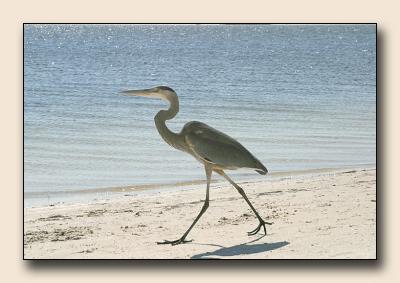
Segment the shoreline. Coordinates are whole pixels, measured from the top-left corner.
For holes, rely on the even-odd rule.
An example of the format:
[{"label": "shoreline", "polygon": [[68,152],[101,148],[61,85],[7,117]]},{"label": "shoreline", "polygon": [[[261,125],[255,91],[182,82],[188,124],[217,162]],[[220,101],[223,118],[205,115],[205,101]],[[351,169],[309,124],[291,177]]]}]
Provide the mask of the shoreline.
[{"label": "shoreline", "polygon": [[156,245],[157,241],[177,239],[186,230],[201,209],[205,192],[204,188],[200,189],[165,191],[152,194],[130,195],[119,198],[114,198],[100,202],[68,204],[28,208],[24,209],[24,259],[45,258],[182,258],[192,259],[203,258],[311,258],[315,259],[340,258],[376,258],[376,168],[360,168],[335,170],[323,173],[284,178],[271,181],[238,182],[265,221],[273,222],[272,226],[267,226],[267,237],[260,234],[249,237],[246,232],[254,229],[258,222],[247,205],[238,193],[226,181],[211,185],[210,196],[210,207],[187,237],[194,242],[176,246],[166,245]]},{"label": "shoreline", "polygon": [[[152,194],[160,192],[169,192],[177,190],[194,189],[204,188],[207,180],[193,180],[168,183],[128,185],[84,189],[64,190],[49,192],[44,191],[34,192],[24,192],[24,208],[40,207],[53,206],[63,204],[77,204],[81,203],[80,197],[82,196],[85,204],[99,201],[110,200],[110,198],[121,197],[126,194],[136,195],[139,194]],[[311,175],[318,175],[326,173],[339,172],[345,170],[359,170],[365,168],[375,168],[376,164],[367,164],[363,165],[359,165],[323,168],[273,172],[261,177],[248,176],[238,180],[238,183],[249,182],[255,183],[260,182],[272,182],[280,179]],[[223,183],[225,180],[214,174],[210,184],[212,185]]]}]

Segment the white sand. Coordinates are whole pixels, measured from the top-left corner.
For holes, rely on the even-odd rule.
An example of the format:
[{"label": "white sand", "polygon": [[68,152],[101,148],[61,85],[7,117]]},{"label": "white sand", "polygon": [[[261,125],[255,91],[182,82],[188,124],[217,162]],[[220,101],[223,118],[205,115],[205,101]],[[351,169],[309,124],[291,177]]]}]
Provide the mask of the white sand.
[{"label": "white sand", "polygon": [[211,200],[209,208],[188,236],[193,242],[176,246],[166,245],[157,245],[156,242],[164,239],[175,240],[183,234],[200,211],[205,194],[204,184],[197,189],[180,192],[165,192],[154,195],[136,196],[128,196],[101,203],[65,205],[58,205],[49,207],[29,208],[24,209],[24,255],[26,259],[39,258],[185,258],[253,258],[270,259],[293,258],[315,259],[342,258],[357,258],[372,259],[376,257],[376,169],[361,169],[333,170],[329,172],[298,176],[277,181],[266,177],[266,181],[258,182],[239,182],[246,192],[250,200],[265,220],[274,223],[266,228],[269,235],[262,237],[262,233],[248,237],[246,232],[254,229],[259,223],[245,202],[233,187],[226,182],[212,184],[210,195]]}]

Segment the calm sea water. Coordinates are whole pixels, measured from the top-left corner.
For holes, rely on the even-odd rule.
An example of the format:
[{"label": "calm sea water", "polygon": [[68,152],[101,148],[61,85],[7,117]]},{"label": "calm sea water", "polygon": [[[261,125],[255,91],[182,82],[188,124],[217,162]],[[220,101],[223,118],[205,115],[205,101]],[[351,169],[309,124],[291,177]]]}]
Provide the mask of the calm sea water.
[{"label": "calm sea water", "polygon": [[[204,179],[204,169],[193,158],[170,147],[159,136],[153,121],[154,114],[167,106],[161,101],[119,95],[120,90],[167,85],[175,89],[180,99],[180,114],[167,124],[173,131],[179,131],[186,121],[196,120],[204,122],[236,138],[264,163],[270,172],[364,165],[374,165],[376,152],[376,37],[374,25],[24,25],[24,189],[27,197],[34,192],[42,192],[47,195],[52,192],[141,184],[152,184]],[[233,172],[235,178],[258,177],[257,173],[251,171]]]}]

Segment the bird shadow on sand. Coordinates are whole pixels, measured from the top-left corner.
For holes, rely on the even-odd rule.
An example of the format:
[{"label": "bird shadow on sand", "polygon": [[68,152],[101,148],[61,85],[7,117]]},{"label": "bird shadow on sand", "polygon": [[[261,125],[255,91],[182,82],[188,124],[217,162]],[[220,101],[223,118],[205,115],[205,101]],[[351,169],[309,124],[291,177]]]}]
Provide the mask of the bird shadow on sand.
[{"label": "bird shadow on sand", "polygon": [[285,246],[289,244],[289,242],[285,241],[271,243],[267,243],[251,244],[257,241],[264,237],[263,236],[249,242],[229,247],[224,247],[219,245],[203,244],[198,245],[208,245],[220,247],[220,248],[214,251],[197,254],[192,256],[191,259],[208,259],[226,257],[230,256],[245,255],[255,254],[263,252],[275,250]]}]

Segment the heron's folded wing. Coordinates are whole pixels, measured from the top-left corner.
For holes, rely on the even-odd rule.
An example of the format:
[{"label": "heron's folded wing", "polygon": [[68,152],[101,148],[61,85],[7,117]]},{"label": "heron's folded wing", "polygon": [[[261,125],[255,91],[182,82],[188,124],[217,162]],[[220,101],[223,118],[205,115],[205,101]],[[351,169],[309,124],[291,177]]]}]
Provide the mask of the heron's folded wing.
[{"label": "heron's folded wing", "polygon": [[191,149],[197,155],[203,159],[218,165],[228,168],[239,168],[243,167],[250,168],[259,168],[259,161],[245,148],[237,141],[225,134],[217,130],[202,123],[191,125],[190,130],[185,134],[185,138]]}]

